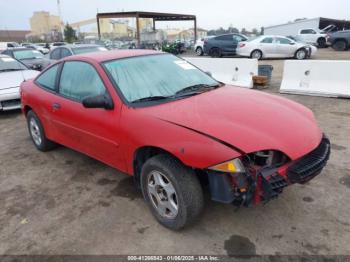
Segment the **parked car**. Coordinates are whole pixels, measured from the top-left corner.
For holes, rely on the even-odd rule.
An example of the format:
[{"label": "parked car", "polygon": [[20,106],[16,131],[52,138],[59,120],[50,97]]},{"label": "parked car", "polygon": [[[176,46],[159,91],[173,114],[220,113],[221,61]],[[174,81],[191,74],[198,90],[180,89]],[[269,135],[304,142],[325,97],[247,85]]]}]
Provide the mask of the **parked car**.
[{"label": "parked car", "polygon": [[35,79],[21,84],[22,109],[27,121],[29,133],[36,148],[42,151],[53,149],[58,144],[66,146],[95,158],[134,177],[135,184],[141,188],[143,195],[153,215],[164,226],[173,229],[179,229],[199,218],[204,203],[202,183],[208,185],[212,199],[223,203],[249,206],[268,201],[278,196],[286,186],[295,183],[305,183],[320,173],[330,156],[330,143],[318,126],[312,111],[297,103],[278,96],[223,84],[187,62],[171,54],[148,50],[118,50],[67,57],[50,66]]},{"label": "parked car", "polygon": [[86,53],[102,51],[106,51],[108,50],[104,47],[97,45],[77,44],[73,45],[66,45],[58,47],[55,48],[51,50],[49,54],[49,58],[52,60],[58,60],[63,58],[69,56]]},{"label": "parked car", "polygon": [[19,47],[21,46],[17,43],[15,42],[0,42],[0,51],[2,51],[8,48]]},{"label": "parked car", "polygon": [[44,57],[44,55],[40,52],[36,50],[29,48],[21,47],[17,47],[19,48],[10,48],[3,51],[2,54],[8,55],[20,61],[25,64],[25,65],[31,69],[37,70],[40,71],[49,65],[52,61]]},{"label": "parked car", "polygon": [[268,35],[264,35],[254,38],[250,39],[247,41],[239,44],[237,50],[237,55],[258,59],[267,58],[286,58],[293,57],[297,59],[305,59],[310,57],[314,55],[317,50],[318,49],[307,44],[295,41],[289,38],[281,36]]},{"label": "parked car", "polygon": [[239,34],[226,34],[222,35],[216,36],[215,37],[207,39],[204,40],[204,53],[211,56],[212,57],[220,57],[226,55],[235,55],[236,53],[236,49],[239,42],[246,41],[247,37],[243,35]]},{"label": "parked car", "polygon": [[215,36],[208,36],[204,38],[202,38],[197,40],[194,46],[194,50],[198,56],[202,56],[204,53],[204,43],[205,39],[208,39],[213,37]]},{"label": "parked car", "polygon": [[45,54],[49,53],[50,50],[49,49],[39,45],[28,43],[22,43],[21,45],[24,47],[29,48],[31,49],[40,51],[41,53],[45,55]]},{"label": "parked car", "polygon": [[246,41],[248,39],[246,36],[239,34],[224,34],[226,35],[221,35],[210,38],[204,40],[204,53],[211,56],[212,57],[220,57],[226,55],[235,55],[238,44],[240,42]]},{"label": "parked car", "polygon": [[67,45],[69,43],[63,42],[54,42],[50,44],[50,49],[54,48],[54,47]]},{"label": "parked car", "polygon": [[20,109],[20,96],[19,89],[20,83],[34,77],[40,73],[38,71],[30,70],[23,64],[9,56],[0,54],[0,111],[4,111],[16,109]]},{"label": "parked car", "polygon": [[331,30],[334,26],[332,24],[332,26],[328,28],[328,27],[323,30],[326,30],[326,31],[309,28],[299,30],[298,34],[296,37],[297,39],[301,41],[309,44],[316,45],[320,48],[323,48],[327,46],[326,36],[327,36],[327,29]]},{"label": "parked car", "polygon": [[344,51],[349,49],[350,47],[350,30],[343,30],[345,31],[340,31],[333,33],[328,36],[327,40],[334,50],[339,51]]}]

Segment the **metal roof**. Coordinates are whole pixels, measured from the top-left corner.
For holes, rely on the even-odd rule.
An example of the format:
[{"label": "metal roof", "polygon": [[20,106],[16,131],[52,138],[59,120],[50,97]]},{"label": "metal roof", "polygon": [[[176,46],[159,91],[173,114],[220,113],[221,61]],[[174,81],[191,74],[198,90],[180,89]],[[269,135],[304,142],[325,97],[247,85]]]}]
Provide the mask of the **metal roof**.
[{"label": "metal roof", "polygon": [[157,21],[167,21],[188,20],[192,20],[196,19],[196,15],[181,14],[165,13],[149,12],[137,11],[134,11],[130,12],[117,12],[103,13],[99,13],[97,14],[97,18],[116,18],[131,17],[148,18],[152,18]]}]

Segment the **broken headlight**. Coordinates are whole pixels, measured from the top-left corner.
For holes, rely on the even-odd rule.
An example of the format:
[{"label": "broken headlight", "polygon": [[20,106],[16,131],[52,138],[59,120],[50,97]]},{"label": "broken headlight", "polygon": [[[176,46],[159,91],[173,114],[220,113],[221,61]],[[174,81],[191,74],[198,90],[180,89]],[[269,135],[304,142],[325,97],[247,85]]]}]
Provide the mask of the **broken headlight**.
[{"label": "broken headlight", "polygon": [[247,166],[253,166],[251,165],[263,167],[271,166],[278,167],[283,165],[289,161],[289,159],[286,155],[279,151],[273,150],[264,150],[256,152],[255,152],[248,154],[244,157],[243,163]]}]

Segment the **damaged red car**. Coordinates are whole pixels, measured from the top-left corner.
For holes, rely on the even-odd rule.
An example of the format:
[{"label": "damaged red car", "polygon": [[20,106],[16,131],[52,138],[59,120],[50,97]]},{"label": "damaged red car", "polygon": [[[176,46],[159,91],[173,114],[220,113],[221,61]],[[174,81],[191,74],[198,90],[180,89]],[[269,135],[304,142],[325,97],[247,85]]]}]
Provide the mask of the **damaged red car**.
[{"label": "damaged red car", "polygon": [[72,56],[53,64],[33,80],[24,82],[21,87],[22,110],[26,117],[30,136],[38,150],[47,151],[60,144],[88,155],[134,177],[135,185],[141,188],[145,200],[156,219],[163,225],[174,230],[182,228],[198,218],[204,204],[203,191],[208,190],[213,201],[242,206],[251,206],[276,198],[289,184],[306,182],[318,175],[326,164],[330,154],[330,143],[318,126],[312,112],[298,103],[270,94],[227,85],[217,81],[191,64],[173,55],[155,51],[137,50],[122,50]]}]

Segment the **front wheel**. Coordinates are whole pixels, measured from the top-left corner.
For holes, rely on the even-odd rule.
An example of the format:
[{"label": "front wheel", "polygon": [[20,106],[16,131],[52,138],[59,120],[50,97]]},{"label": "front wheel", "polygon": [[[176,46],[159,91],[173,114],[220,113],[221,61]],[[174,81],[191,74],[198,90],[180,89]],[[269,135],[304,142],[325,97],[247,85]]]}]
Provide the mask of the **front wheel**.
[{"label": "front wheel", "polygon": [[339,51],[345,51],[347,49],[347,45],[346,41],[342,40],[339,40],[335,42],[332,46],[334,50]]},{"label": "front wheel", "polygon": [[147,160],[142,169],[141,176],[141,182],[143,195],[151,210],[155,218],[164,226],[173,230],[178,230],[193,222],[197,219],[203,208],[204,202],[202,189],[199,181],[191,169],[187,168],[177,160],[167,155],[158,155]]},{"label": "front wheel", "polygon": [[326,46],[326,39],[324,38],[319,38],[317,41],[318,47],[321,48],[325,48]]},{"label": "front wheel", "polygon": [[210,56],[214,58],[218,58],[222,56],[221,51],[219,48],[212,48],[210,51]]},{"label": "front wheel", "polygon": [[306,56],[308,55],[306,50],[304,49],[299,49],[295,54],[295,58],[299,60],[302,60],[308,57]]},{"label": "front wheel", "polygon": [[203,55],[203,51],[201,47],[197,47],[196,50],[197,57],[198,56],[202,56]]}]

